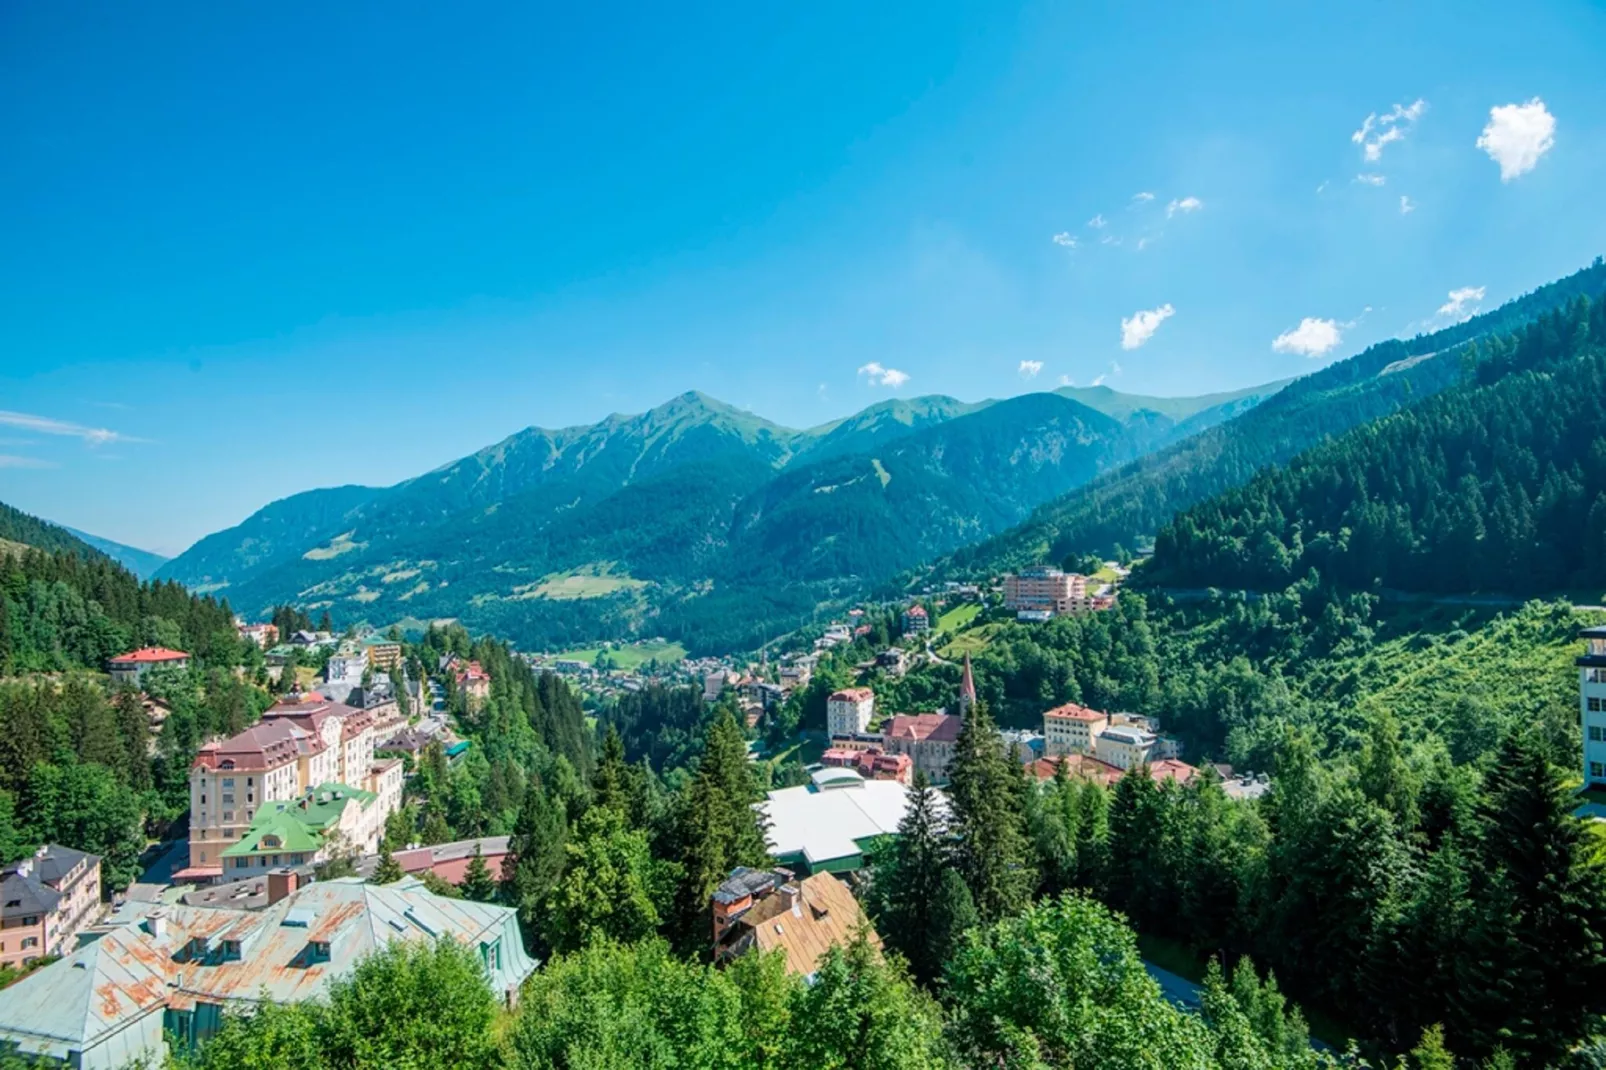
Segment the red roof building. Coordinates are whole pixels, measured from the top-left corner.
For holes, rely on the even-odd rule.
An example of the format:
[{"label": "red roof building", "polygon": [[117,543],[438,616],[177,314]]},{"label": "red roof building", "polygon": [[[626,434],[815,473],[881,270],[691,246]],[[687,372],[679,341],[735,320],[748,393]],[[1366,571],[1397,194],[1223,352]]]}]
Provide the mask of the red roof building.
[{"label": "red roof building", "polygon": [[934,784],[945,784],[947,780],[947,767],[952,758],[957,739],[963,726],[962,718],[955,715],[930,713],[913,715],[894,715],[885,731],[886,751],[890,754],[906,754],[911,758],[914,770],[923,771]]},{"label": "red roof building", "polygon": [[184,652],[161,647],[146,647],[111,658],[108,662],[108,673],[119,683],[141,684],[145,673],[151,669],[159,667],[187,668],[190,655]]}]

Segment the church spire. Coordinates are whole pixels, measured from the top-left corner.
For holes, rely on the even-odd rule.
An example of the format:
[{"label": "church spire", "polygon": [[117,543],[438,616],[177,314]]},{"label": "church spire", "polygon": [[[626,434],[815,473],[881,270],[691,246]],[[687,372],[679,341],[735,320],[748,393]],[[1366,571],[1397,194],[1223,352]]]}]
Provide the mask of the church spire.
[{"label": "church spire", "polygon": [[959,710],[961,717],[975,707],[977,699],[969,652],[965,654],[959,701]]}]

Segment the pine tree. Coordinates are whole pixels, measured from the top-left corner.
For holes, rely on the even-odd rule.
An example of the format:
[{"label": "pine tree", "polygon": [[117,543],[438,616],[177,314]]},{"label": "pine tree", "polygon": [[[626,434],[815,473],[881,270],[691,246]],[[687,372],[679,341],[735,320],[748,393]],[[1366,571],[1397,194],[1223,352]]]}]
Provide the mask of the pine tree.
[{"label": "pine tree", "polygon": [[497,895],[498,885],[485,861],[480,843],[476,841],[473,855],[467,868],[461,888],[465,898],[477,902],[491,902]]},{"label": "pine tree", "polygon": [[627,782],[630,774],[623,740],[616,726],[610,723],[605,734],[601,755],[592,782],[595,805],[615,809],[628,815],[630,807],[629,793]]},{"label": "pine tree", "polygon": [[888,945],[905,956],[915,980],[928,985],[940,975],[944,949],[936,947],[933,928],[937,920],[935,909],[948,865],[946,832],[937,807],[938,800],[923,770],[916,772],[908,798],[907,807],[885,865],[877,867],[875,878],[876,897],[881,905],[880,928]]},{"label": "pine tree", "polygon": [[405,874],[400,865],[395,859],[387,842],[382,842],[377,867],[368,882],[381,885],[393,883],[401,879]]},{"label": "pine tree", "polygon": [[539,914],[546,900],[561,879],[566,862],[567,824],[563,808],[552,800],[540,784],[533,782],[526,789],[524,801],[509,842],[509,853],[503,860],[503,895],[508,902],[517,908],[526,943],[534,951],[539,937]]},{"label": "pine tree", "polygon": [[958,839],[956,861],[983,921],[992,921],[1016,913],[1025,906],[1037,881],[1031,865],[1024,818],[1019,806],[1018,773],[1009,766],[1000,735],[984,704],[978,704],[963,724],[949,768],[951,827]]},{"label": "pine tree", "polygon": [[124,752],[123,771],[128,782],[135,790],[142,791],[151,786],[150,756],[150,722],[139,696],[132,688],[122,688],[113,702],[118,733]]}]

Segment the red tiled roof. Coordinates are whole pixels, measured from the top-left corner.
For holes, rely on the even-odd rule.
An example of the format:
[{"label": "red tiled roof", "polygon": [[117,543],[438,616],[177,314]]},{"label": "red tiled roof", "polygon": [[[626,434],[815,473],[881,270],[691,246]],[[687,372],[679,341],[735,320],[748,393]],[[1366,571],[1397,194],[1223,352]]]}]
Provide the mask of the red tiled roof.
[{"label": "red tiled roof", "polygon": [[1177,759],[1164,759],[1149,764],[1150,777],[1157,782],[1161,782],[1167,779],[1175,779],[1178,784],[1185,785],[1191,782],[1198,773],[1197,769]]},{"label": "red tiled roof", "polygon": [[953,715],[929,713],[914,715],[894,715],[886,732],[886,739],[903,739],[915,741],[950,742],[956,740],[962,727],[961,718]]},{"label": "red tiled roof", "polygon": [[918,604],[915,604],[905,611],[907,616],[924,617],[928,615],[924,607]]},{"label": "red tiled roof", "polygon": [[1107,719],[1109,714],[1073,703],[1067,703],[1044,712],[1044,717],[1065,719],[1085,722],[1093,722]]},{"label": "red tiled roof", "polygon": [[847,688],[833,692],[829,697],[828,701],[848,701],[855,702],[874,698],[873,690],[869,688]]},{"label": "red tiled roof", "polygon": [[190,655],[184,652],[160,647],[146,647],[109,659],[113,665],[130,663],[149,664],[188,659]]}]

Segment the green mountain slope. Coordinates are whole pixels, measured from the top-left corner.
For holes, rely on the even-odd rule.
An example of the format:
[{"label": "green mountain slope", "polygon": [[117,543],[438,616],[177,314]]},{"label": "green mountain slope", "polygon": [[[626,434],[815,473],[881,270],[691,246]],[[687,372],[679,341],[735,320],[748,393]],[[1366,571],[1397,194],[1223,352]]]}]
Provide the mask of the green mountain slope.
[{"label": "green mountain slope", "polygon": [[533,427],[450,465],[387,489],[348,487],[305,493],[270,505],[236,528],[207,537],[159,573],[222,594],[249,615],[284,601],[333,612],[338,621],[454,617],[537,646],[638,633],[703,636],[710,645],[806,618],[817,599],[830,599],[1016,522],[1045,499],[1259,398],[1259,393],[1175,405],[1171,416],[1112,392],[1101,399],[1123,415],[1115,419],[1069,398],[1044,393],[974,404],[938,396],[880,403],[844,420],[803,432],[783,428],[698,393],[684,395],[639,416],[613,416],[595,425],[552,431]]},{"label": "green mountain slope", "polygon": [[1022,525],[955,555],[938,566],[943,573],[989,573],[1047,559],[1058,561],[1074,553],[1108,552],[1118,544],[1132,547],[1149,538],[1176,512],[1247,481],[1260,469],[1285,462],[1309,446],[1437,392],[1460,380],[1464,345],[1477,338],[1507,332],[1582,295],[1597,297],[1606,291],[1606,267],[1599,259],[1591,266],[1488,313],[1446,329],[1407,340],[1389,340],[1292,383],[1266,402],[1210,429],[1107,474],[1046,505]]},{"label": "green mountain slope", "polygon": [[1429,592],[1498,592],[1527,595],[1584,587],[1598,593],[1606,584],[1606,305],[1580,298],[1566,309],[1543,316],[1518,333],[1488,340],[1467,356],[1473,374],[1437,396],[1312,448],[1283,467],[1267,469],[1245,485],[1184,511],[1160,531],[1144,580],[1168,585],[1280,588],[1313,568],[1338,584]]},{"label": "green mountain slope", "polygon": [[71,528],[65,528],[71,534],[120,563],[137,577],[143,579],[151,577],[158,568],[169,559],[165,556],[120,543]]},{"label": "green mountain slope", "polygon": [[104,558],[103,553],[67,529],[40,519],[0,502],[0,542],[18,544],[54,553],[72,553],[88,559]]}]

